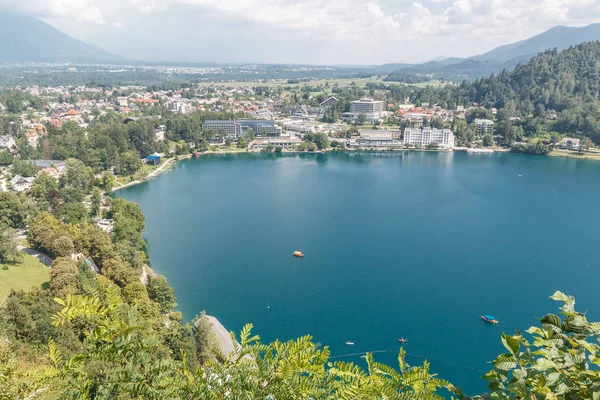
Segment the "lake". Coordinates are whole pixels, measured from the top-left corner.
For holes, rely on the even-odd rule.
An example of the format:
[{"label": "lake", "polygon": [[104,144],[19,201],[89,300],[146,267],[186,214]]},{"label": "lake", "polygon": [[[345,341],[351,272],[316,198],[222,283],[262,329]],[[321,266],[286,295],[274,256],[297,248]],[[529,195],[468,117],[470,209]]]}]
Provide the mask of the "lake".
[{"label": "lake", "polygon": [[[362,362],[357,352],[376,351],[374,359],[397,367],[398,337],[407,337],[408,362],[415,365],[429,358],[433,370],[471,394],[485,392],[487,383],[479,377],[492,367],[488,362],[503,351],[499,334],[526,329],[537,323],[536,318],[557,310],[559,305],[548,298],[556,289],[575,296],[579,311],[589,310],[589,319],[600,319],[598,242],[600,238],[600,162],[513,154],[483,154],[420,152],[391,153],[350,153],[277,156],[258,154],[210,155],[178,163],[174,169],[153,180],[118,192],[118,196],[139,203],[146,217],[146,237],[154,271],[166,276],[176,292],[180,310],[188,320],[203,310],[219,318],[226,328],[237,332],[250,321],[263,341],[285,340],[311,333],[315,341],[329,346],[335,359]],[[492,314],[501,321],[496,327],[479,319],[482,314]],[[306,254],[302,259],[291,256],[296,249]]]}]

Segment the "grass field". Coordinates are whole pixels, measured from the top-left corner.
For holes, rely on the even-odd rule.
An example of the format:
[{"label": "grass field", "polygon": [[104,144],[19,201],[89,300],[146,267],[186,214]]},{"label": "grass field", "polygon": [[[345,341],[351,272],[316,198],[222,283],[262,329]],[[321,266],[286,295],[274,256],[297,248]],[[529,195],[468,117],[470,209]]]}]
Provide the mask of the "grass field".
[{"label": "grass field", "polygon": [[[300,88],[306,85],[313,86],[324,85],[328,83],[330,87],[336,84],[341,86],[348,85],[354,82],[358,87],[363,87],[368,83],[384,83],[381,77],[371,77],[369,78],[343,78],[321,79],[291,84],[287,84],[287,80],[271,80],[266,82],[246,81],[208,82],[203,82],[199,85],[209,86],[236,87],[252,87],[257,86],[276,87],[283,86],[293,88]],[[414,86],[424,87],[429,85],[434,86],[439,86],[443,84],[439,81],[434,80],[415,84]],[[386,82],[390,84],[402,84],[397,82]]]},{"label": "grass field", "polygon": [[44,267],[42,263],[35,258],[29,255],[24,255],[22,263],[13,265],[8,263],[8,270],[1,269],[6,265],[0,263],[0,306],[2,306],[12,289],[17,290],[29,290],[33,287],[40,287],[49,281],[49,268]]},{"label": "grass field", "polygon": [[596,152],[587,152],[583,154],[579,154],[573,151],[563,150],[554,149],[549,155],[555,157],[561,157],[572,158],[592,160],[600,160],[600,153]]}]

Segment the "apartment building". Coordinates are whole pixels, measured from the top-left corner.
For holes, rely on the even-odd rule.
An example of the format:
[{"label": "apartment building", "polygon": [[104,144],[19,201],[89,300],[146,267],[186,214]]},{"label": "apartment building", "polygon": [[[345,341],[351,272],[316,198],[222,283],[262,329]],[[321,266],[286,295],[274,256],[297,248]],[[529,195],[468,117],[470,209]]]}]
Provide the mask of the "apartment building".
[{"label": "apartment building", "polygon": [[413,145],[421,147],[425,147],[431,144],[435,144],[442,148],[454,148],[454,135],[452,131],[448,129],[439,129],[427,127],[422,129],[406,128],[404,132],[404,144]]}]

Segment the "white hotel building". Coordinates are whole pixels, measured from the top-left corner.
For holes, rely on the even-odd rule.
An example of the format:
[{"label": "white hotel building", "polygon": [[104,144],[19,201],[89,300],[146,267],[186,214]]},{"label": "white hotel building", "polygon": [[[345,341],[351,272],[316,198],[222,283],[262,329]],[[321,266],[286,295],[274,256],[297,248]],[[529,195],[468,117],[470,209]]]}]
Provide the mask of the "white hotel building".
[{"label": "white hotel building", "polygon": [[425,147],[431,144],[435,144],[442,148],[447,148],[449,149],[454,148],[454,135],[452,131],[448,129],[439,129],[426,127],[421,129],[411,128],[406,128],[404,132],[404,144],[420,146],[421,147]]}]

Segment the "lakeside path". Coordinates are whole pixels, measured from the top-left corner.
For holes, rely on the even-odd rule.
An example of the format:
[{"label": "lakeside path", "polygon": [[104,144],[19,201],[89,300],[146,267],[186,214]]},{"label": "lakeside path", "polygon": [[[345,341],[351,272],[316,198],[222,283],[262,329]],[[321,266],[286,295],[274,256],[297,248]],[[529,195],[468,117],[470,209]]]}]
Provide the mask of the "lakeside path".
[{"label": "lakeside path", "polygon": [[[195,156],[192,154],[188,154],[190,155],[181,156],[178,158],[169,158],[155,170],[146,177],[145,178],[136,180],[119,186],[112,189],[111,193],[119,190],[125,188],[133,186],[145,182],[154,177],[167,170],[168,165],[175,164],[179,161],[183,160],[190,159]],[[244,153],[247,151],[235,150],[225,150],[223,151],[213,151],[199,153],[201,157],[203,155],[214,154],[227,154]]]},{"label": "lakeside path", "polygon": [[[146,177],[142,179],[139,179],[117,187],[113,188],[111,192],[114,192],[121,189],[139,184],[148,180],[156,176],[165,171],[168,166],[177,161],[175,158],[168,159],[155,170]],[[187,156],[179,158],[181,159],[187,159],[191,158],[191,155]]]},{"label": "lakeside path", "polygon": [[32,256],[39,260],[42,263],[46,266],[49,267],[51,266],[54,260],[53,258],[46,254],[38,251],[37,250],[20,245],[16,245],[17,249],[22,252]]}]

